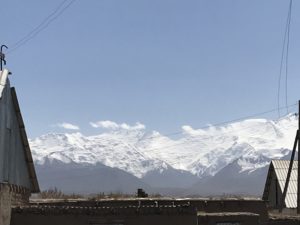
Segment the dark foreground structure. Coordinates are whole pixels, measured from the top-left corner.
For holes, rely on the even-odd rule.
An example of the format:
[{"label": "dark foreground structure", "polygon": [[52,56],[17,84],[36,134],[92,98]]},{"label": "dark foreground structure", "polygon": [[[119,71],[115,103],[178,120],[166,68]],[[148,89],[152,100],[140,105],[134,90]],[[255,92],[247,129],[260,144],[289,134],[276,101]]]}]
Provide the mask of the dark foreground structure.
[{"label": "dark foreground structure", "polygon": [[68,201],[36,202],[26,206],[18,207],[13,208],[11,221],[11,225],[82,225],[201,225],[247,225],[270,224],[299,225],[300,221],[299,218],[283,218],[269,217],[265,202],[261,200],[249,200],[229,199],[219,200],[197,199],[133,199],[131,200],[113,200],[91,201]]}]

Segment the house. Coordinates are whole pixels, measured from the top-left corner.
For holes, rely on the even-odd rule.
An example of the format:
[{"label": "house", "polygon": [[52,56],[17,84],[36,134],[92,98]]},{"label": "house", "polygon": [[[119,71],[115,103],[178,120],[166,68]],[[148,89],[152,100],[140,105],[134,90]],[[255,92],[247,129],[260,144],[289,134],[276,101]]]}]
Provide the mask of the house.
[{"label": "house", "polygon": [[[286,180],[290,162],[289,160],[272,160],[270,164],[266,182],[263,195],[263,200],[267,201],[268,207],[275,210],[280,208],[281,200]],[[298,161],[294,161],[291,174],[289,185],[287,191],[286,197],[284,203],[284,211],[289,212],[296,212],[297,204],[297,185],[298,165]]]},{"label": "house", "polygon": [[39,192],[39,187],[36,175],[31,153],[18,101],[15,89],[10,87],[10,83],[8,77],[10,71],[6,70],[0,71],[0,225],[8,223],[4,221],[10,220],[10,210],[12,206],[16,206],[28,203],[29,201],[29,196],[33,193]]}]

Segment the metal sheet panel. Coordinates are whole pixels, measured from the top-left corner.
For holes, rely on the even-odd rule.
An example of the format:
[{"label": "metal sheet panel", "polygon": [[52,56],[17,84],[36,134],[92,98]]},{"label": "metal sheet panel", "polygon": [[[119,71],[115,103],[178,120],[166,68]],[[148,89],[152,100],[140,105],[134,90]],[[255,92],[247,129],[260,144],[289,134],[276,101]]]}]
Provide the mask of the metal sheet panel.
[{"label": "metal sheet panel", "polygon": [[[296,208],[297,206],[297,185],[298,165],[298,161],[294,161],[293,165],[289,184],[286,197],[285,202],[287,208]],[[272,162],[275,172],[281,191],[283,192],[284,187],[287,176],[290,161],[288,160],[273,160]]]},{"label": "metal sheet panel", "polygon": [[9,79],[4,80],[3,73],[1,73],[1,83],[5,87],[1,90],[0,107],[0,183],[5,182],[30,189],[33,192],[38,192],[39,190],[38,184],[35,172],[30,149],[28,142],[24,125],[14,88],[10,88]]},{"label": "metal sheet panel", "polygon": [[11,92],[12,102],[16,117],[16,119],[18,126],[15,130],[18,130],[18,132],[21,138],[20,140],[22,144],[24,153],[25,153],[25,163],[29,173],[29,177],[31,184],[31,190],[34,194],[40,191],[38,182],[34,166],[34,164],[27,136],[24,123],[21,112],[16,93],[15,88],[10,88]]}]

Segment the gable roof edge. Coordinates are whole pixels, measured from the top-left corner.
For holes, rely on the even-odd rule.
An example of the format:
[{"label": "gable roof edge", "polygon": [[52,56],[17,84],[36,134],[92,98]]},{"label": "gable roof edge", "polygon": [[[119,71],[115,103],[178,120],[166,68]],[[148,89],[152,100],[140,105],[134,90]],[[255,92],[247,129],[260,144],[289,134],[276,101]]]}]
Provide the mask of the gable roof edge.
[{"label": "gable roof edge", "polygon": [[[268,197],[271,181],[273,172],[272,174],[273,171],[274,173],[274,169],[273,160],[270,162],[270,166],[269,167],[266,181],[263,193],[262,200],[267,201],[268,201]],[[276,177],[276,174],[275,175]]]},{"label": "gable roof edge", "polygon": [[29,178],[31,182],[31,191],[32,193],[36,193],[40,192],[40,190],[37,178],[35,169],[31,152],[26,132],[25,127],[21,113],[21,112],[18,101],[16,92],[14,87],[11,88],[11,93],[13,105],[15,110],[18,123],[20,131],[20,134],[22,142],[23,148],[24,146],[24,151],[26,163],[29,175]]}]

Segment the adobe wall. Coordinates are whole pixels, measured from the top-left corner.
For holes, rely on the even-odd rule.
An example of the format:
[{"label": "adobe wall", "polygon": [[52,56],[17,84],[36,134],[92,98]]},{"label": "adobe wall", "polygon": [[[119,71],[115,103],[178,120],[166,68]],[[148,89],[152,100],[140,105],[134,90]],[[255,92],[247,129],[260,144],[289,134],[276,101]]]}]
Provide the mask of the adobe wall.
[{"label": "adobe wall", "polygon": [[223,200],[211,200],[203,201],[195,200],[191,200],[190,203],[193,207],[194,205],[198,212],[199,211],[204,211],[208,213],[229,212],[245,212],[254,213],[259,215],[259,219],[260,223],[268,221],[268,212],[264,201],[260,200],[231,200],[225,199]]},{"label": "adobe wall", "polygon": [[11,214],[11,193],[8,185],[0,185],[0,225],[8,225],[10,224]]},{"label": "adobe wall", "polygon": [[268,224],[269,225],[299,225],[300,223],[300,219],[296,220],[298,219],[272,219],[274,220],[270,220]]},{"label": "adobe wall", "polygon": [[178,216],[171,215],[173,216],[167,215],[155,215],[133,216],[121,217],[111,216],[101,217],[82,215],[76,215],[78,216],[70,215],[47,216],[39,215],[28,215],[25,217],[21,217],[15,216],[12,218],[11,225],[42,225],[40,224],[47,225],[100,225],[108,225],[106,224],[115,225],[161,225],[166,225],[170,224],[175,225],[196,225],[195,216],[184,216],[176,215]]},{"label": "adobe wall", "polygon": [[258,214],[248,213],[241,213],[235,212],[237,213],[198,213],[198,224],[203,225],[215,225],[218,223],[229,223],[227,224],[233,223],[237,223],[245,225],[259,225],[259,216]]},{"label": "adobe wall", "polygon": [[[261,200],[250,200],[226,199],[222,200],[194,199],[184,199],[180,200],[172,199],[134,199],[132,200],[113,200],[91,201],[78,202],[76,203],[72,202],[66,203],[68,202],[53,203],[53,205],[61,205],[93,206],[110,207],[135,206],[165,206],[172,205],[176,206],[185,205],[189,205],[197,211],[203,211],[208,213],[229,212],[247,212],[252,213],[259,214],[259,221],[264,222],[268,221],[268,213],[265,202]],[[41,206],[44,203],[40,203]],[[50,205],[47,202],[46,205]]]},{"label": "adobe wall", "polygon": [[30,191],[27,189],[19,186],[2,183],[0,183],[0,225],[8,225],[10,224],[11,214],[11,208],[15,206],[20,206],[28,204],[29,202]]},{"label": "adobe wall", "polygon": [[2,195],[8,195],[11,203],[11,206],[19,206],[28,205],[29,203],[29,198],[31,194],[29,189],[19,186],[10,184],[2,183],[0,183],[0,192],[4,194]]},{"label": "adobe wall", "polygon": [[[41,202],[33,204],[29,206],[14,208],[12,215],[12,220],[11,225],[18,225],[22,224],[38,225],[43,224],[48,225],[83,225],[90,224],[99,225],[103,224],[132,225],[148,225],[152,224],[163,225],[172,224],[197,225],[197,213],[199,211],[213,214],[226,213],[228,218],[229,213],[233,219],[238,218],[252,225],[259,224],[268,224],[269,219],[266,207],[264,202],[259,200],[214,200],[192,199],[175,200],[169,199],[165,200],[159,199],[134,199],[132,200],[111,200],[95,201],[51,202]],[[225,217],[211,216],[204,218],[200,218],[201,224],[211,224]],[[232,215],[238,211],[239,215]]]},{"label": "adobe wall", "polygon": [[98,207],[76,206],[31,206],[33,207],[18,208],[14,208],[10,225],[26,225],[24,224],[33,225],[79,225],[105,225],[109,224],[114,225],[164,225],[170,224],[175,225],[197,225],[196,217],[196,213],[193,208],[185,206],[186,207],[175,207],[171,206],[161,207],[148,206],[140,207],[133,206],[121,207]]}]

